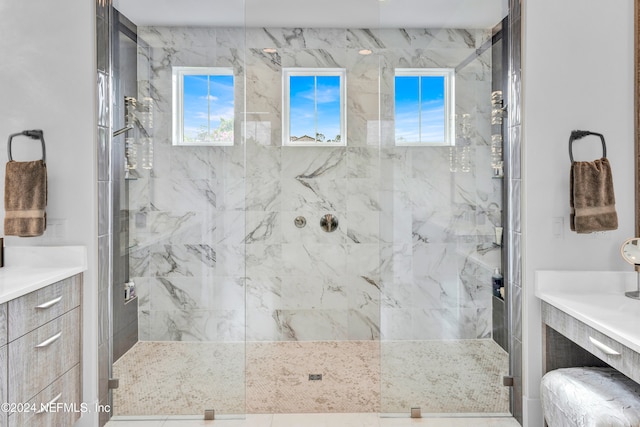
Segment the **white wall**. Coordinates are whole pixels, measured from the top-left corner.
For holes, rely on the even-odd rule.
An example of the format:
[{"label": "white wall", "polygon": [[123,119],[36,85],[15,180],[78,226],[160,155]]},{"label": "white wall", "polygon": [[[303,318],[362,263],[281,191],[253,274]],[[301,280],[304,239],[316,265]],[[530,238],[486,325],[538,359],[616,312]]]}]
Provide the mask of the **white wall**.
[{"label": "white wall", "polygon": [[[97,331],[96,310],[97,266],[96,162],[95,145],[96,122],[95,105],[95,11],[93,2],[85,0],[30,0],[26,1],[0,0],[0,140],[5,142],[9,134],[33,128],[43,129],[47,147],[47,159],[49,186],[47,214],[49,219],[60,225],[49,228],[42,237],[30,238],[6,237],[6,247],[21,245],[83,245],[88,248],[89,270],[85,275],[84,290],[83,335],[84,367],[83,375],[84,401],[92,403],[97,400]],[[40,142],[21,137],[13,140],[14,160],[32,160],[40,157]],[[4,176],[4,166],[7,160],[6,148],[4,144],[0,148],[0,176]],[[97,418],[93,414],[82,419],[82,425],[97,425]],[[3,200],[4,185],[0,185],[0,200]],[[4,210],[0,209],[0,224],[4,217]]]},{"label": "white wall", "polygon": [[[524,242],[524,289],[523,314],[525,321],[523,330],[524,404],[525,426],[542,426],[539,403],[539,383],[541,375],[541,346],[540,305],[534,294],[534,271],[541,269],[591,270],[630,270],[619,254],[619,247],[625,239],[634,235],[633,108],[633,0],[619,0],[612,2],[573,0],[525,0],[523,14],[523,80]],[[568,139],[572,129],[586,129],[604,134],[607,142],[607,153],[612,165],[619,225],[619,229],[601,236],[579,235],[569,230],[569,174]],[[601,155],[599,138],[590,137],[573,143],[575,160],[592,160]],[[564,237],[559,239],[552,236],[552,220],[556,216],[564,219]]]}]

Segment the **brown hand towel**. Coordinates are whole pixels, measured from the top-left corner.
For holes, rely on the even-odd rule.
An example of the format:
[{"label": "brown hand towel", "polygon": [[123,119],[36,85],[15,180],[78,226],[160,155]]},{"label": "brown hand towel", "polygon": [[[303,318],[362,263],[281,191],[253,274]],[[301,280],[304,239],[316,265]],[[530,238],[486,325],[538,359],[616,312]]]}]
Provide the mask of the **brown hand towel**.
[{"label": "brown hand towel", "polygon": [[589,233],[599,231],[615,230],[618,226],[617,214],[615,208],[615,199],[611,167],[607,158],[603,158],[590,162],[573,162],[571,166],[570,185],[570,222],[571,230],[580,233]]},{"label": "brown hand towel", "polygon": [[46,163],[42,160],[23,162],[18,162],[11,160],[6,164],[4,201],[5,205],[4,234],[9,235],[27,237],[39,236],[43,234],[46,227],[47,179]]}]

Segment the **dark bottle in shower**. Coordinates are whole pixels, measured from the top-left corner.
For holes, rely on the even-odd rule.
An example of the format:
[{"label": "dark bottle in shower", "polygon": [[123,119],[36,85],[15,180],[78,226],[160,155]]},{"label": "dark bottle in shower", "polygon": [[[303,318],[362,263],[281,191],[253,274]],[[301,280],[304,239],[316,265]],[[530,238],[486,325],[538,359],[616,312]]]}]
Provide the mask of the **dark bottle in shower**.
[{"label": "dark bottle in shower", "polygon": [[499,270],[500,269],[496,267],[491,279],[492,281],[492,287],[493,295],[499,298],[502,298],[500,291],[500,290],[503,286],[503,277]]}]

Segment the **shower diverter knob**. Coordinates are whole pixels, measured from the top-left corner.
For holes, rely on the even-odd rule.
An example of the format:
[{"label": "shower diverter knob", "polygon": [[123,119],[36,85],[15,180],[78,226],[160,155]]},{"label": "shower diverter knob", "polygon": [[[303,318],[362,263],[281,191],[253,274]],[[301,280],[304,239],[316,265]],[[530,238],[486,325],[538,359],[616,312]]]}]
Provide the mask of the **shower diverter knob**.
[{"label": "shower diverter knob", "polygon": [[332,214],[326,214],[321,218],[320,223],[320,225],[322,229],[326,232],[332,232],[336,230],[338,226],[338,221],[336,217]]}]

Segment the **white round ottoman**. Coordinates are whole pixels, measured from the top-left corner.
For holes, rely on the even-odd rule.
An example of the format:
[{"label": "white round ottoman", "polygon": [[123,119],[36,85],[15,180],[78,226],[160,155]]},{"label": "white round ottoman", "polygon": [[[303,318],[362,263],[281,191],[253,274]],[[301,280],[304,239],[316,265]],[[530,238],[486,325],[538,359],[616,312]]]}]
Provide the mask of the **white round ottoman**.
[{"label": "white round ottoman", "polygon": [[549,427],[640,427],[640,385],[612,368],[585,367],[587,368],[565,368],[551,371],[543,376],[541,384],[541,394],[544,417]]}]

